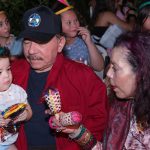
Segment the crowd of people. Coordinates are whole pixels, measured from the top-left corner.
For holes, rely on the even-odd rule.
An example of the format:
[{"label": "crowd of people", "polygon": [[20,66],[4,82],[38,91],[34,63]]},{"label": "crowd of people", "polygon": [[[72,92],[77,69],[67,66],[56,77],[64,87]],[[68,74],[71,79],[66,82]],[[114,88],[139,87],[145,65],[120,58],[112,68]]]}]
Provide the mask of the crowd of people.
[{"label": "crowd of people", "polygon": [[[0,150],[78,150],[82,149],[87,150],[149,150],[150,148],[150,86],[150,69],[148,64],[150,63],[150,0],[144,0],[136,6],[134,2],[126,0],[110,2],[106,0],[105,4],[95,0],[90,0],[90,14],[91,20],[87,26],[82,26],[75,7],[65,0],[59,0],[51,7],[41,5],[27,10],[24,14],[21,21],[22,25],[22,30],[18,37],[12,34],[9,20],[5,11],[0,10],[0,113]],[[95,71],[97,71],[103,74],[99,76]],[[80,121],[77,115],[80,114]],[[79,112],[74,114],[71,112]]]}]

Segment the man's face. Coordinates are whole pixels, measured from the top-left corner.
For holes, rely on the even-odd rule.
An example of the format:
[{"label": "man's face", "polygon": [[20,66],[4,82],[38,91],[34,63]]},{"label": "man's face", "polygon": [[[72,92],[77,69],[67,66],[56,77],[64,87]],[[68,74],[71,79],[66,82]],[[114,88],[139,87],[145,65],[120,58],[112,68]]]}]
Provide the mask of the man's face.
[{"label": "man's face", "polygon": [[37,43],[29,40],[24,40],[23,46],[24,48],[24,54],[27,60],[30,64],[33,69],[35,69],[36,72],[45,72],[50,70],[55,61],[57,54],[57,53],[61,52],[63,47],[65,43],[65,41],[64,37],[58,37],[54,36],[48,43],[42,44]]}]

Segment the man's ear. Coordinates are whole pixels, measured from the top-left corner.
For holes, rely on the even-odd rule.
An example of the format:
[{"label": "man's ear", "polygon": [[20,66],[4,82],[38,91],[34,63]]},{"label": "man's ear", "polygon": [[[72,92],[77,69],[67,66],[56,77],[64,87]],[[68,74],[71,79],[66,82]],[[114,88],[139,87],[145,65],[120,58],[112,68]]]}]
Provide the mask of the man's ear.
[{"label": "man's ear", "polygon": [[58,43],[59,41],[58,46],[58,53],[62,52],[63,49],[65,45],[66,41],[65,37],[63,36],[61,36],[60,38],[59,36]]}]

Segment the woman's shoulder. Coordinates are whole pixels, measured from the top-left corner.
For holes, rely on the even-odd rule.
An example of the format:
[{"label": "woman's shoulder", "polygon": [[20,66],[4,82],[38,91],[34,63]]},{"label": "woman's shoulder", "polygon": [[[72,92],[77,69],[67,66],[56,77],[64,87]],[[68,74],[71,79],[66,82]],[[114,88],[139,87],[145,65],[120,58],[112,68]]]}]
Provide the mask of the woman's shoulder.
[{"label": "woman's shoulder", "polygon": [[[99,13],[98,17],[99,16],[100,17],[104,16],[103,17],[111,17],[116,15],[112,12],[110,11],[106,11]],[[109,18],[105,18],[107,19]]]},{"label": "woman's shoulder", "polygon": [[99,14],[96,20],[95,25],[96,26],[109,26],[111,21],[115,16],[115,14],[113,12],[109,11],[105,11],[100,13]]}]

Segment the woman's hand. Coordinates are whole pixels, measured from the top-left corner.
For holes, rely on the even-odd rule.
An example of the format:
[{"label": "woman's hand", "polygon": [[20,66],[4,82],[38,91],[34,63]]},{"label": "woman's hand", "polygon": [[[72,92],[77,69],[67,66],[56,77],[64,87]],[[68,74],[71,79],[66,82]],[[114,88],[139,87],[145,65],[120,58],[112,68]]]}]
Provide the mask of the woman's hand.
[{"label": "woman's hand", "polygon": [[57,114],[56,115],[51,117],[49,121],[49,124],[52,129],[56,129],[56,132],[61,132],[65,133],[70,134],[74,133],[77,128],[78,130],[79,125],[73,125],[67,126],[63,126],[60,121],[61,116],[62,116],[67,113],[61,112]]},{"label": "woman's hand", "polygon": [[79,127],[80,126],[67,126],[66,128],[62,129],[62,132],[68,134],[72,134],[76,133]]},{"label": "woman's hand", "polygon": [[51,120],[51,126],[50,124],[51,128],[56,129],[56,132],[62,132],[67,134],[71,134],[75,132],[76,130],[77,128],[78,130],[78,126],[65,126],[67,127],[62,126],[59,120],[60,119],[55,119],[58,117],[53,116]]}]

